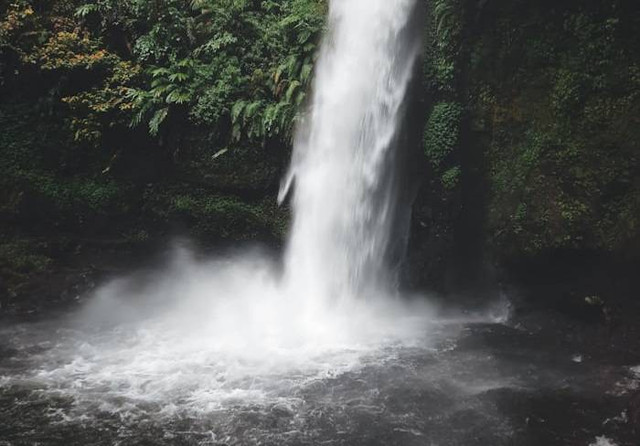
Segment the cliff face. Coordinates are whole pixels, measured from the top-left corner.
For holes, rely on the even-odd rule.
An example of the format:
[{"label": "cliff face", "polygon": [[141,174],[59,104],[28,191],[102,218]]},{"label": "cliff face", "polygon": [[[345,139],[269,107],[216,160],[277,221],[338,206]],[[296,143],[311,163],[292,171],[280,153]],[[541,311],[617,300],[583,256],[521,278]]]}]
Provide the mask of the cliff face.
[{"label": "cliff face", "polygon": [[[2,238],[0,264],[10,289],[53,266],[59,254],[95,238],[140,245],[178,233],[214,243],[258,239],[280,244],[287,225],[287,212],[274,205],[279,180],[289,157],[293,111],[303,103],[326,6],[324,1],[240,2],[230,11],[214,0],[193,11],[177,0],[165,0],[142,7],[106,0],[87,6],[80,0],[22,1],[0,2],[0,210]],[[536,265],[577,264],[587,256],[627,264],[640,256],[640,17],[635,1],[426,0],[424,64],[408,126],[423,132],[421,143],[408,136],[408,144],[421,146],[420,154],[410,162],[421,183],[415,204],[408,263],[413,284],[441,289],[480,287],[490,281],[494,265],[511,265],[517,271]]]},{"label": "cliff face", "polygon": [[425,100],[427,112],[424,148],[430,172],[416,207],[415,239],[428,246],[423,260],[427,266],[436,256],[438,265],[457,265],[457,276],[472,277],[489,258],[501,263],[544,262],[560,254],[565,259],[593,254],[628,259],[640,254],[640,87],[639,78],[640,56],[639,15],[633,2],[534,1],[472,1],[442,0],[426,4],[430,12],[425,49]]}]

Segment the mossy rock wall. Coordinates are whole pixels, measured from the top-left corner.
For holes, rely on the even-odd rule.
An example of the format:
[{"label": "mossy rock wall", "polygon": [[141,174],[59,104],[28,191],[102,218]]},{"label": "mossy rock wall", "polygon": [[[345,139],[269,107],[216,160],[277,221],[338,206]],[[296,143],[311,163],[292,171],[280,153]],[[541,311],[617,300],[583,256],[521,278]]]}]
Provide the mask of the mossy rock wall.
[{"label": "mossy rock wall", "polygon": [[438,266],[463,263],[475,255],[480,263],[543,259],[556,252],[597,253],[618,258],[640,257],[640,33],[640,15],[635,2],[624,0],[611,1],[439,0],[425,4],[430,13],[426,26],[423,91],[425,106],[424,160],[428,173],[416,206],[416,229],[427,243],[416,248],[438,258]]}]

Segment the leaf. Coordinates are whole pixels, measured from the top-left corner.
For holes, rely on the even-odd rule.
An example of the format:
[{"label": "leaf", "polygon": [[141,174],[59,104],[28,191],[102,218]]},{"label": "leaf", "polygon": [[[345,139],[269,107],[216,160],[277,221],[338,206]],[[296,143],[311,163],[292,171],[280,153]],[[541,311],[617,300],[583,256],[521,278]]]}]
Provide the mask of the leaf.
[{"label": "leaf", "polygon": [[299,33],[298,36],[297,40],[299,44],[302,44],[308,41],[312,36],[312,32],[308,30],[304,30]]},{"label": "leaf", "polygon": [[256,113],[262,104],[261,101],[257,101],[248,105],[245,111],[244,116],[244,123],[246,124],[248,120],[252,119],[256,114]]},{"label": "leaf", "polygon": [[285,97],[285,101],[290,104],[293,97],[293,96],[296,91],[302,84],[298,81],[296,80],[291,83],[288,88]]},{"label": "leaf", "polygon": [[295,55],[293,55],[288,58],[286,63],[288,75],[293,78],[298,71],[298,67],[300,63],[298,59]]},{"label": "leaf", "polygon": [[271,134],[274,128],[273,124],[275,123],[278,111],[279,104],[275,105],[269,105],[265,110],[263,117],[263,127],[264,133]]},{"label": "leaf", "polygon": [[243,101],[238,101],[233,104],[231,111],[231,118],[233,123],[237,122],[244,110],[247,105],[247,102]]},{"label": "leaf", "polygon": [[149,129],[152,136],[157,136],[160,126],[164,121],[167,117],[169,112],[169,108],[164,108],[157,111],[152,118],[149,123]]},{"label": "leaf", "polygon": [[171,84],[167,84],[169,85],[165,85],[154,88],[151,92],[151,93],[155,99],[161,99],[164,95],[169,93],[176,89],[177,87],[178,86]]},{"label": "leaf", "polygon": [[302,69],[300,73],[300,79],[303,84],[304,84],[308,83],[309,79],[310,79],[313,68],[313,66],[314,65],[306,63],[308,64],[303,65]]},{"label": "leaf", "polygon": [[436,31],[439,36],[447,41],[454,25],[454,21],[456,10],[456,5],[450,0],[441,0],[436,3],[434,10],[436,23]]},{"label": "leaf", "polygon": [[241,138],[241,126],[238,124],[234,124],[232,128],[232,134],[231,136],[233,141],[239,141]]},{"label": "leaf", "polygon": [[211,158],[211,160],[215,160],[228,152],[228,150],[230,149],[226,148],[215,153]]},{"label": "leaf", "polygon": [[134,128],[140,125],[144,117],[144,112],[141,110],[136,113],[135,113],[130,122],[129,126],[130,128]]},{"label": "leaf", "polygon": [[277,85],[279,84],[285,67],[284,65],[280,65],[274,73],[273,78],[274,84]]},{"label": "leaf", "polygon": [[99,10],[99,6],[96,4],[84,4],[86,5],[82,5],[76,9],[75,14],[74,12],[75,17],[83,19],[85,18],[92,13],[100,11]]},{"label": "leaf", "polygon": [[178,67],[185,68],[191,68],[195,66],[195,62],[193,59],[189,58],[186,58],[181,60],[176,64]]},{"label": "leaf", "polygon": [[169,69],[165,68],[155,68],[150,71],[153,78],[156,78],[161,76],[165,76],[171,74],[171,72]]},{"label": "leaf", "polygon": [[284,131],[288,130],[290,123],[291,118],[288,107],[289,107],[288,104],[282,103],[282,106],[280,110],[280,115],[278,123],[279,128],[281,132]]},{"label": "leaf", "polygon": [[161,79],[156,79],[152,80],[151,85],[151,89],[169,85],[171,84],[164,78],[159,78]]},{"label": "leaf", "polygon": [[177,82],[175,81],[182,82],[188,80],[189,76],[187,73],[179,72],[170,75],[168,78],[171,82]]}]

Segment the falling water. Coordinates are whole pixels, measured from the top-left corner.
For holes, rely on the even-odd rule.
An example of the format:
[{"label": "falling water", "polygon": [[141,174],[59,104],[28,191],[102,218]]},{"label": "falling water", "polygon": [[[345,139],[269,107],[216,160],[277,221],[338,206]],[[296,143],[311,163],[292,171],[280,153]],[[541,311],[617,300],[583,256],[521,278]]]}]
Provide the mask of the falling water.
[{"label": "falling water", "polygon": [[285,258],[284,274],[271,258],[252,251],[207,261],[198,260],[189,251],[181,248],[165,271],[116,280],[101,287],[69,328],[57,329],[55,345],[48,344],[50,335],[46,328],[15,334],[16,344],[46,343],[31,375],[22,376],[49,391],[73,398],[81,417],[90,411],[140,414],[157,404],[161,415],[217,410],[236,405],[268,405],[283,401],[299,405],[298,394],[315,382],[384,359],[388,348],[410,345],[425,346],[425,331],[431,315],[423,301],[411,304],[390,297],[394,281],[393,267],[406,237],[399,221],[406,217],[409,208],[402,205],[398,183],[398,138],[404,103],[420,45],[410,24],[416,0],[331,0],[329,10],[329,27],[321,47],[310,108],[298,131],[291,168],[282,188],[281,199],[293,191],[294,221]]},{"label": "falling water", "polygon": [[99,288],[86,307],[69,321],[49,320],[40,323],[0,325],[0,444],[115,444],[273,446],[325,444],[346,445],[374,445],[585,444],[609,446],[608,431],[627,436],[626,392],[636,391],[640,384],[635,368],[621,367],[595,357],[584,367],[572,361],[576,336],[549,336],[544,322],[528,314],[516,328],[497,324],[494,318],[481,316],[471,325],[469,316],[435,321],[424,300],[396,299],[394,270],[406,238],[405,224],[409,210],[401,186],[401,121],[419,45],[411,26],[417,0],[330,0],[328,33],[321,48],[310,109],[299,129],[292,164],[279,196],[283,201],[292,191],[294,218],[282,275],[280,262],[254,251],[203,261],[186,249],[178,249],[166,269],[116,280]]},{"label": "falling water", "polygon": [[419,41],[410,28],[410,19],[415,10],[415,0],[332,0],[329,9],[329,32],[324,41],[318,62],[311,111],[299,131],[291,168],[280,194],[281,201],[294,183],[294,222],[286,259],[286,280],[296,294],[314,304],[358,297],[387,288],[393,281],[391,264],[394,251],[407,235],[393,232],[398,215],[408,210],[400,208],[396,175],[398,127],[403,113],[403,105],[419,48]]}]

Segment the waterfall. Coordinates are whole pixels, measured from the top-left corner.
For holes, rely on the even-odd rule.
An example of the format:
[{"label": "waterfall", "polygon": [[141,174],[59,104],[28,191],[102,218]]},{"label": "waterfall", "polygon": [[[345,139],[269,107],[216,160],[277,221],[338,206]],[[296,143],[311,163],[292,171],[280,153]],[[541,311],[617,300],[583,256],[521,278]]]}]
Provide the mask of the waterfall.
[{"label": "waterfall", "polygon": [[410,20],[416,9],[415,0],[331,0],[329,8],[329,30],[323,42],[317,65],[310,110],[298,131],[291,166],[280,193],[281,201],[293,186],[293,224],[285,260],[287,282],[293,291],[313,304],[345,299],[390,287],[393,282],[393,273],[389,264],[394,248],[407,235],[394,232],[394,228],[402,201],[398,199],[397,150],[398,131],[406,95],[419,51],[419,39],[410,29]]},{"label": "waterfall", "polygon": [[424,345],[433,312],[424,299],[389,299],[394,283],[394,264],[405,241],[409,207],[401,189],[401,125],[408,88],[419,51],[419,37],[412,31],[417,0],[331,0],[328,29],[318,57],[310,106],[298,129],[290,170],[283,183],[280,199],[292,192],[293,222],[284,261],[284,274],[271,256],[250,250],[206,260],[198,259],[187,249],[179,249],[165,270],[118,279],[101,286],[76,319],[73,327],[43,358],[36,379],[75,399],[81,416],[98,401],[116,413],[122,401],[159,403],[180,413],[217,410],[235,402],[268,405],[283,399],[294,405],[301,401],[295,389],[340,373],[358,369],[364,358],[385,358],[386,347]]}]

